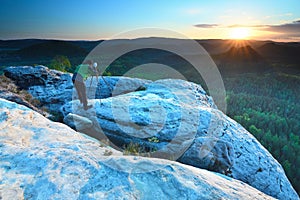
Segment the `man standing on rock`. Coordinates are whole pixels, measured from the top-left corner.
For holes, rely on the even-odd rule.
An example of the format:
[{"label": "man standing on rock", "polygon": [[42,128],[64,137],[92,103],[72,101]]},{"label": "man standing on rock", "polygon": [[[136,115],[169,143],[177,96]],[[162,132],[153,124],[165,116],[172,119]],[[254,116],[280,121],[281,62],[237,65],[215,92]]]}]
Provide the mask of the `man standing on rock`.
[{"label": "man standing on rock", "polygon": [[73,84],[74,84],[80,101],[83,105],[84,110],[87,110],[92,107],[91,105],[87,105],[87,101],[86,88],[84,81],[90,76],[91,76],[96,73],[96,69],[94,68],[93,67],[93,63],[91,60],[87,60],[82,64],[78,66],[77,67],[74,73],[72,78]]}]

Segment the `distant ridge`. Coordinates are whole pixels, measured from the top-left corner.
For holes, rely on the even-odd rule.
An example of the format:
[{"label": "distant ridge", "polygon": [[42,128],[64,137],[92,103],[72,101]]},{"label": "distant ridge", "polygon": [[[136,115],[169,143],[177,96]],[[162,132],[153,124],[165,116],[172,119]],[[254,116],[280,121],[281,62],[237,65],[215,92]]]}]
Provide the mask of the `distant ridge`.
[{"label": "distant ridge", "polygon": [[[236,71],[255,72],[256,68],[260,74],[267,65],[269,70],[271,65],[277,69],[276,70],[291,74],[300,73],[300,42],[281,42],[267,41],[249,40],[243,41],[215,39],[204,39],[206,40],[197,39],[196,41],[210,54],[220,69],[233,72]],[[38,64],[49,65],[55,55],[64,55],[68,57],[72,65],[77,65],[81,63],[87,55],[90,52],[104,40],[91,41],[79,40],[66,40],[38,39],[22,39],[18,40],[0,40],[0,57],[2,66],[27,65]],[[135,44],[142,44],[145,42],[151,42],[151,38],[124,39],[116,39],[109,42],[117,49],[126,45]],[[175,56],[167,57],[159,51],[151,52],[150,56],[155,61],[163,60],[164,65],[172,63],[181,66],[186,65],[173,58]],[[132,57],[124,61],[126,66],[129,66],[140,63],[140,60],[149,61],[149,59],[144,59],[150,55],[142,52],[142,56]],[[168,46],[170,41],[175,41],[176,46],[181,47],[182,43],[184,39],[164,38],[158,38],[160,45]],[[187,52],[192,54],[194,52]],[[0,69],[1,74],[1,66]]]},{"label": "distant ridge", "polygon": [[300,61],[300,47],[299,43],[288,43],[284,44],[272,42],[268,42],[270,43],[267,43],[258,48],[257,49],[258,52],[263,56],[268,59],[272,59],[277,61],[292,64],[299,63]]},{"label": "distant ridge", "polygon": [[247,46],[237,47],[232,47],[226,52],[225,53],[214,56],[215,61],[217,61],[219,69],[222,73],[230,74],[235,73],[247,73],[260,72],[264,72],[268,71],[272,69],[268,63],[266,61],[263,56],[262,56],[255,50],[249,45],[245,45]]},{"label": "distant ridge", "polygon": [[88,52],[84,49],[67,41],[62,41],[55,40],[51,41],[48,41],[32,45],[19,50],[18,53],[22,57],[28,57],[32,58],[47,57],[47,58],[56,56],[57,55],[63,55],[71,57],[78,56],[85,56]]},{"label": "distant ridge", "polygon": [[20,39],[16,40],[0,40],[0,48],[3,49],[12,49],[19,50],[26,47],[36,44],[42,43],[46,41],[47,40],[39,39]]},{"label": "distant ridge", "polygon": [[234,63],[253,63],[264,62],[264,60],[262,56],[257,52],[249,45],[245,45],[247,46],[239,47],[233,47],[223,54],[220,55],[220,58],[221,62],[224,62],[229,63],[227,62]]}]

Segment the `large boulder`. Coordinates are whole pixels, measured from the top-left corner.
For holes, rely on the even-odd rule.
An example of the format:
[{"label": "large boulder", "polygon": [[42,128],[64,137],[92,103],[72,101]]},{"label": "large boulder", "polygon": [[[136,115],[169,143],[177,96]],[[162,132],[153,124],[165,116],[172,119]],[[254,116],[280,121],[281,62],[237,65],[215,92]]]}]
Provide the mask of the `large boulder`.
[{"label": "large boulder", "polygon": [[[32,86],[41,85],[46,85],[47,79],[49,78],[48,76],[49,72],[47,68],[43,66],[34,66],[36,67],[28,66],[22,66],[18,67],[9,67],[4,69],[4,75],[9,78],[15,81],[16,85],[17,85],[22,89],[27,89]],[[57,74],[53,74],[54,76]]]},{"label": "large boulder", "polygon": [[181,80],[157,80],[147,85],[144,91],[138,91],[105,99],[88,101],[94,107],[85,111],[77,100],[64,105],[61,110],[65,116],[72,113],[88,118],[93,122],[93,126],[85,132],[99,139],[106,135],[117,147],[129,146],[133,144],[144,148],[146,156],[150,156],[174,160],[201,168],[219,172],[247,183],[265,193],[280,199],[300,199],[297,195],[286,176],[282,167],[262,145],[248,132],[242,126],[219,111],[213,101],[199,85]]},{"label": "large boulder", "polygon": [[[77,94],[73,86],[71,78],[73,74],[65,73],[55,70],[51,70],[44,66],[19,66],[17,67],[9,67],[4,70],[4,75],[9,78],[15,81],[16,85],[23,89],[27,90],[33,97],[38,99],[41,103],[44,106],[52,113],[57,113],[61,106],[73,99],[77,99]],[[94,77],[90,77],[86,80],[87,96],[91,99],[100,99],[134,91],[141,88],[146,84],[152,81],[135,78],[119,77],[103,77],[99,76],[98,78]]]},{"label": "large boulder", "polygon": [[147,84],[151,83],[153,81],[143,79],[118,76],[98,76],[98,78],[95,76],[91,77],[90,77],[86,80],[87,96],[90,99],[102,99],[127,93],[132,92],[138,90],[143,90]]},{"label": "large boulder", "polygon": [[36,67],[28,66],[23,66],[19,67],[9,67],[4,70],[4,75],[9,78],[15,81],[16,85],[23,89],[27,90],[33,97],[38,99],[42,105],[47,108],[51,112],[57,112],[63,104],[67,102],[72,100],[72,96],[73,86],[71,79],[71,74],[65,73],[58,71],[54,70],[50,70],[44,66],[34,66]]},{"label": "large boulder", "polygon": [[64,117],[63,122],[69,126],[74,129],[82,130],[91,128],[93,126],[93,122],[90,120],[86,118],[75,114],[69,113],[68,115]]},{"label": "large boulder", "polygon": [[174,162],[160,159],[126,156],[122,156],[121,152],[116,151],[87,136],[74,131],[63,124],[52,122],[35,112],[21,105],[0,99],[0,199],[229,199],[274,199],[244,183],[228,177],[215,173]]}]

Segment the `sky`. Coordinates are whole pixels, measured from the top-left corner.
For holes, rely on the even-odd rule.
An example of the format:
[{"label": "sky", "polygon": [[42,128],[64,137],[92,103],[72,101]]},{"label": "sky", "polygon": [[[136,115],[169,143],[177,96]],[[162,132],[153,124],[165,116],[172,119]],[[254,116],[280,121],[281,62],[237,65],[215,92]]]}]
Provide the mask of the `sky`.
[{"label": "sky", "polygon": [[[0,8],[0,39],[4,40],[11,39],[37,38],[46,39],[85,40],[94,40],[116,38],[124,32],[151,27],[170,30],[181,34],[189,38],[196,39],[249,39],[264,40],[287,41],[300,41],[300,0],[253,0],[249,1],[243,0],[238,1],[236,0],[191,0],[187,1],[179,0],[0,0],[1,5]],[[167,34],[162,32],[162,37],[171,37]],[[138,36],[127,36],[133,38]]]}]

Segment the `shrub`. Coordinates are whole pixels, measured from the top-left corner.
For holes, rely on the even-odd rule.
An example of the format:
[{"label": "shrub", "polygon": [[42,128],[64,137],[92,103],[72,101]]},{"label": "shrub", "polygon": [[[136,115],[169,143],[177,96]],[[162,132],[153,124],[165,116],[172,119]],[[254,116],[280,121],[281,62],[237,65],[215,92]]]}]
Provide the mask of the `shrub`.
[{"label": "shrub", "polygon": [[112,73],[108,71],[104,71],[103,74],[103,76],[112,76]]},{"label": "shrub", "polygon": [[54,57],[50,65],[50,68],[65,72],[71,72],[72,68],[71,64],[69,60],[66,56],[60,55],[58,55]]},{"label": "shrub", "polygon": [[105,150],[105,151],[103,155],[105,156],[109,156],[113,154],[113,152],[109,150]]},{"label": "shrub", "polygon": [[129,144],[125,146],[124,153],[124,155],[139,155],[139,154],[144,152],[144,148],[142,147],[138,144],[137,144],[130,142]]},{"label": "shrub", "polygon": [[147,141],[155,143],[159,143],[159,139],[156,137],[152,137],[147,139],[149,140]]},{"label": "shrub", "polygon": [[1,75],[0,78],[0,88],[3,88],[10,92],[15,93],[19,93],[18,87],[16,86],[12,80],[8,78],[3,75]]}]

